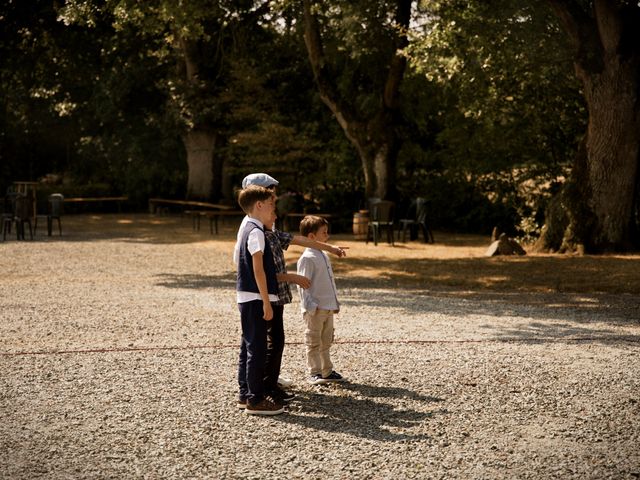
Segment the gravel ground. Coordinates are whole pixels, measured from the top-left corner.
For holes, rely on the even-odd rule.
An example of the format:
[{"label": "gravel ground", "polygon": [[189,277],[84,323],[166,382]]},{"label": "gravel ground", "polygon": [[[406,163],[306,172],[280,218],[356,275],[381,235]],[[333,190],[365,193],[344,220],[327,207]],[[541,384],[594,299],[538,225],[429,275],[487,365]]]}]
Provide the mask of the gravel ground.
[{"label": "gravel ground", "polygon": [[335,367],[351,381],[340,385],[314,387],[305,383],[302,325],[297,302],[285,308],[287,342],[283,373],[294,380],[297,397],[285,415],[266,419],[247,416],[235,409],[239,323],[234,291],[235,274],[229,258],[234,234],[230,224],[218,238],[191,231],[187,220],[130,215],[118,223],[116,217],[73,216],[63,219],[64,237],[37,237],[36,242],[0,242],[3,272],[0,283],[0,479],[114,478],[373,478],[488,478],[640,478],[640,298],[622,295],[484,293],[426,288],[406,292],[380,284],[337,278],[343,309],[336,320]]}]

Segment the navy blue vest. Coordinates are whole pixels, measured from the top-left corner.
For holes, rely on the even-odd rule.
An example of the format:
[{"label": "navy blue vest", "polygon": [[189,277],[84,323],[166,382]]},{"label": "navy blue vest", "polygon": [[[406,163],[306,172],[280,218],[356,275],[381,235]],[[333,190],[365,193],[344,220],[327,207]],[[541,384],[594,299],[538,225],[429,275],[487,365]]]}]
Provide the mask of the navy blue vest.
[{"label": "navy blue vest", "polygon": [[[252,256],[249,252],[247,243],[250,232],[257,228],[264,232],[258,225],[249,220],[244,228],[240,245],[237,278],[237,291],[242,291],[255,293],[259,293],[253,270],[253,265]],[[278,288],[275,264],[269,243],[265,237],[265,248],[263,254],[263,262],[265,274],[267,282],[267,289],[269,294],[278,296]]]}]

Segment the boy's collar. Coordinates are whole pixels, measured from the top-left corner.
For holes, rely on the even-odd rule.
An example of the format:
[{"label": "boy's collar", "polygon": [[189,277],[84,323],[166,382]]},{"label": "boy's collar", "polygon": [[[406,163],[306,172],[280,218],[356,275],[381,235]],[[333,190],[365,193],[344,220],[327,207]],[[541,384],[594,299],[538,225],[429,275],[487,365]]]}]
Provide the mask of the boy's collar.
[{"label": "boy's collar", "polygon": [[254,217],[248,216],[249,220],[250,221],[258,226],[263,229],[264,229],[264,225],[261,221]]}]

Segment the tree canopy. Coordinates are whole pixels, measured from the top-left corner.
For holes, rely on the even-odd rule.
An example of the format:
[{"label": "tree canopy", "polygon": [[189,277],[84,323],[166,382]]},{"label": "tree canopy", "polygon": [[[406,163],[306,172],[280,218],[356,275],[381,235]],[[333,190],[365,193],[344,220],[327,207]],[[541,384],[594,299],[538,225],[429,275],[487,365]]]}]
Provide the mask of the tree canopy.
[{"label": "tree canopy", "polygon": [[[368,195],[397,200],[400,211],[417,195],[427,198],[433,223],[442,228],[487,232],[497,225],[510,233],[535,238],[557,230],[560,240],[547,241],[545,248],[557,249],[571,241],[595,251],[606,244],[615,249],[631,247],[638,221],[638,151],[632,176],[632,209],[618,210],[627,226],[620,242],[601,233],[596,239],[581,231],[596,228],[604,214],[592,189],[579,192],[594,213],[582,217],[567,197],[567,185],[589,185],[589,174],[576,177],[577,165],[597,165],[606,160],[587,155],[588,163],[577,163],[581,149],[589,153],[595,133],[584,135],[598,117],[592,88],[585,65],[601,64],[596,53],[616,42],[587,35],[589,23],[606,17],[621,22],[620,65],[629,70],[637,90],[638,64],[633,30],[624,26],[639,15],[636,2],[547,0],[445,1],[256,1],[66,1],[38,0],[31,2],[4,2],[0,8],[0,90],[4,111],[0,126],[0,187],[7,188],[13,180],[36,180],[54,172],[65,180],[58,190],[126,193],[141,204],[150,195],[201,198],[233,202],[234,189],[250,171],[267,171],[278,177],[295,210],[330,210],[346,217],[365,205]],[[572,214],[554,224],[561,230],[543,229],[558,209]]]}]

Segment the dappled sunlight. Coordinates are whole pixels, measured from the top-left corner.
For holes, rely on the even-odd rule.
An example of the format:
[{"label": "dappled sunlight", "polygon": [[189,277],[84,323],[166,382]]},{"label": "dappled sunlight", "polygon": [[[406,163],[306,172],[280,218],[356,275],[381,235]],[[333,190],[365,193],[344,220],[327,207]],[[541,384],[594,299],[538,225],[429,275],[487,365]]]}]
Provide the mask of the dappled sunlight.
[{"label": "dappled sunlight", "polygon": [[[404,288],[455,288],[467,291],[532,293],[537,292],[579,292],[583,294],[567,301],[572,305],[590,305],[598,302],[586,294],[598,292],[640,294],[640,254],[591,256],[531,254],[525,256],[493,257],[484,256],[490,240],[484,236],[435,232],[436,244],[427,244],[417,241],[390,245],[386,243],[373,244],[355,240],[351,234],[333,235],[328,243],[348,247],[345,259],[330,255],[339,286],[344,287],[365,285],[400,286]],[[176,215],[124,214],[68,215],[63,218],[63,237],[40,237],[38,241],[97,241],[113,239],[130,243],[190,244],[198,248],[218,250],[230,259],[237,229],[237,221],[222,222],[219,235],[210,233],[208,228],[194,229],[189,218]],[[285,253],[288,271],[295,271],[297,261],[304,248],[293,245]]]},{"label": "dappled sunlight", "polygon": [[573,296],[572,299],[576,302],[584,304],[597,304],[598,300],[591,297]]},{"label": "dappled sunlight", "polygon": [[[432,287],[440,286],[511,291],[552,292],[601,292],[640,293],[640,258],[636,255],[632,258],[533,255],[506,257],[484,257],[484,249],[465,247],[460,248],[440,246],[440,256],[428,251],[423,247],[412,250],[395,250],[391,247],[372,252],[360,246],[350,250],[347,258],[334,260],[333,264],[336,275],[348,279],[384,279],[409,286]],[[383,275],[375,274],[379,270]]]},{"label": "dappled sunlight", "polygon": [[569,295],[564,298],[567,301],[561,302],[546,303],[545,306],[551,308],[556,308],[560,309],[569,308],[594,309],[599,309],[603,307],[603,303],[601,299],[593,296],[573,295]]},{"label": "dappled sunlight", "polygon": [[231,238],[231,225],[222,225],[220,229],[220,235],[211,235],[208,228],[203,228],[198,231],[194,230],[190,218],[177,215],[158,216],[141,213],[122,213],[116,214],[84,215],[80,214],[63,216],[63,237],[58,239],[52,236],[51,240],[74,241],[90,241],[120,239],[128,243],[154,243],[173,244],[190,243],[194,244],[221,241]]},{"label": "dappled sunlight", "polygon": [[[547,306],[551,308],[568,308],[574,306],[574,304],[570,303],[548,303]],[[599,308],[599,304],[595,303],[591,303],[593,304],[581,304],[582,309],[583,308],[591,308],[595,309]]]},{"label": "dappled sunlight", "polygon": [[479,277],[477,280],[479,283],[485,286],[491,286],[501,284],[503,284],[509,281],[509,277],[507,276],[487,276],[485,277]]}]

